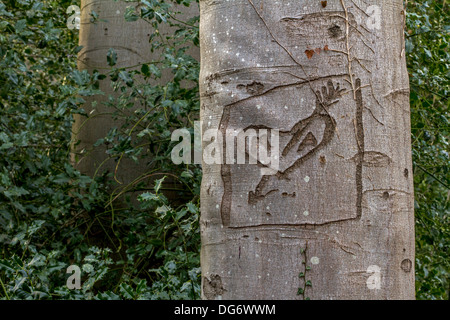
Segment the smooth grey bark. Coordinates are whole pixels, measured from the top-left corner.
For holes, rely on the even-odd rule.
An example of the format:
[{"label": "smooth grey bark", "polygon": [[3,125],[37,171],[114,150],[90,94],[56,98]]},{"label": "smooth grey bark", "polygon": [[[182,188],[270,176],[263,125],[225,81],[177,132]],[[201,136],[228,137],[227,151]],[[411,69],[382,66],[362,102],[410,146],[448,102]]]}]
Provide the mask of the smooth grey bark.
[{"label": "smooth grey bark", "polygon": [[[404,53],[403,25],[404,21],[403,0],[380,1],[346,0],[323,1],[201,0],[200,7],[201,72],[200,81],[202,130],[217,128],[225,141],[232,130],[259,129],[278,129],[280,133],[280,167],[275,175],[262,175],[261,164],[204,164],[201,199],[202,273],[202,299],[414,299],[414,223],[412,165],[410,131],[409,84]],[[226,158],[224,146],[221,157]],[[203,142],[204,149],[210,142]]]}]

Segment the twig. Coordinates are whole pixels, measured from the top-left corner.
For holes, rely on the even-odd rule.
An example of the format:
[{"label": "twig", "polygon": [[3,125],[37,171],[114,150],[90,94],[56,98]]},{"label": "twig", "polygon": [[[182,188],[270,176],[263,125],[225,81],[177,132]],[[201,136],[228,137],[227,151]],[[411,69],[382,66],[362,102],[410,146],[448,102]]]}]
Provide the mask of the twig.
[{"label": "twig", "polygon": [[353,92],[354,100],[356,100],[356,92],[353,80],[352,69],[352,62],[350,58],[350,54],[349,37],[349,28],[348,11],[345,5],[344,0],[340,0],[342,6],[345,13],[346,27],[346,44],[347,52],[348,66],[348,70],[350,79],[350,83],[352,87]]}]

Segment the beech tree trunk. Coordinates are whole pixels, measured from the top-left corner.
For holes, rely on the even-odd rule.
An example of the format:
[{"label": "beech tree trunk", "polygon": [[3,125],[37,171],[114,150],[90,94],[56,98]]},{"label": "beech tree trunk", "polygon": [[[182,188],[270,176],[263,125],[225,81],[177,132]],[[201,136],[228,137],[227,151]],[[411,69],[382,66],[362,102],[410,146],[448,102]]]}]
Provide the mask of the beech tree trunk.
[{"label": "beech tree trunk", "polygon": [[[112,68],[108,65],[107,58],[108,49],[112,48],[117,53],[117,61],[116,68],[127,67],[151,61],[150,45],[148,39],[150,35],[149,25],[141,20],[130,22],[125,21],[124,16],[126,7],[137,3],[127,3],[119,1],[82,0],[80,26],[79,45],[84,47],[78,55],[78,69],[83,70],[104,72]],[[73,129],[76,134],[75,139],[82,141],[76,148],[76,153],[85,150],[76,165],[81,172],[92,176],[101,165],[98,175],[107,170],[113,173],[116,171],[116,163],[113,158],[109,159],[104,146],[92,147],[98,139],[105,137],[110,129],[114,127],[120,128],[124,121],[114,121],[111,115],[112,109],[103,105],[110,95],[117,97],[110,84],[110,78],[100,81],[100,88],[106,95],[85,97],[86,102],[84,108],[91,119],[86,120],[87,117],[76,115]],[[144,172],[146,166],[136,164],[130,160],[124,159],[116,173],[117,180],[125,184],[129,182],[131,178],[136,178],[136,172]],[[91,14],[93,10],[99,17],[95,23],[91,22]]]},{"label": "beech tree trunk", "polygon": [[[160,59],[160,51],[151,52],[151,44],[148,40],[154,31],[152,25],[141,19],[131,22],[127,22],[124,17],[126,7],[135,6],[139,13],[138,2],[90,0],[81,0],[81,11],[79,45],[83,47],[78,56],[78,70],[88,70],[91,74],[95,69],[103,73],[111,69],[107,59],[108,51],[112,48],[117,55],[116,68],[132,67],[140,69],[141,64]],[[113,119],[111,114],[115,109],[104,105],[110,95],[117,98],[119,94],[113,90],[109,77],[99,82],[104,95],[97,95],[90,97],[84,97],[86,102],[83,107],[90,118],[76,114],[73,127],[74,139],[81,141],[74,149],[72,160],[77,168],[83,173],[91,176],[100,175],[106,171],[112,172],[121,186],[125,187],[130,183],[150,169],[147,165],[148,161],[142,160],[138,163],[124,157],[119,164],[106,153],[106,148],[103,144],[97,147],[93,146],[98,139],[104,138],[113,127],[120,129],[126,119]],[[198,7],[194,5],[187,7],[173,3],[175,10],[182,13],[181,19],[187,19],[198,14]],[[157,80],[162,84],[171,80],[170,72],[163,70],[161,79]],[[158,31],[162,34],[173,32],[174,29],[165,24],[161,24]],[[199,55],[197,48],[191,48],[190,52],[195,58]],[[93,11],[99,16],[94,23],[91,21]],[[142,106],[136,105],[127,112],[131,112]]]},{"label": "beech tree trunk", "polygon": [[[414,224],[412,167],[410,132],[409,87],[405,58],[403,28],[405,17],[402,0],[332,0],[326,1],[202,0],[200,4],[201,71],[200,80],[202,130],[217,129],[219,133],[214,143],[225,142],[214,156],[222,162],[203,161],[201,233],[202,295],[203,299],[414,299]],[[279,146],[268,144],[271,153],[279,153],[279,165],[273,173],[260,159],[256,164],[237,164],[231,162],[232,133],[252,129],[259,133],[258,149],[262,148],[263,132],[279,132]],[[204,138],[203,147],[207,152],[212,140]]]}]

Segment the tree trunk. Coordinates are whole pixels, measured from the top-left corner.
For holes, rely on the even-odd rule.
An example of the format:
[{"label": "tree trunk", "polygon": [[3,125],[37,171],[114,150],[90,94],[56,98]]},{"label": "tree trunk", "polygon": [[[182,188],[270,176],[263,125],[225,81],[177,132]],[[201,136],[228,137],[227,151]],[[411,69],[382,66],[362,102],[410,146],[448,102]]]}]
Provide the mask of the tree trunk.
[{"label": "tree trunk", "polygon": [[[88,70],[90,74],[95,70],[105,73],[111,69],[107,59],[108,51],[112,48],[117,54],[116,68],[128,67],[128,71],[140,68],[143,63],[159,60],[162,50],[151,51],[151,44],[149,39],[154,30],[151,24],[141,19],[131,22],[125,20],[124,15],[127,7],[134,6],[138,12],[138,2],[87,0],[81,0],[81,17],[79,43],[83,48],[78,55],[78,70]],[[106,136],[110,129],[115,127],[120,129],[125,122],[125,118],[113,119],[111,114],[115,109],[102,104],[111,96],[116,98],[120,95],[112,89],[109,77],[99,81],[101,90],[105,94],[83,98],[87,101],[83,106],[90,119],[76,114],[73,128],[75,141],[80,140],[79,144],[75,147],[72,160],[79,171],[90,176],[100,175],[106,171],[113,173],[115,179],[121,187],[125,187],[150,169],[145,158],[138,163],[124,157],[118,162],[107,154],[105,145],[94,147],[95,141]],[[199,14],[197,5],[187,7],[173,3],[174,12],[181,12],[179,19],[187,19]],[[167,83],[172,77],[170,70],[163,70],[162,77],[157,81],[161,84]],[[162,23],[158,30],[162,35],[175,31],[168,24]],[[198,48],[194,47],[188,52],[196,59],[199,55]],[[91,22],[93,10],[98,16],[95,23]],[[136,105],[127,112],[131,113],[142,106]],[[170,177],[165,183],[171,183]],[[145,151],[142,156],[148,156]]]},{"label": "tree trunk", "polygon": [[[83,0],[81,4],[81,19],[79,39],[79,45],[83,47],[78,56],[78,69],[90,71],[97,70],[103,73],[111,68],[107,61],[107,53],[110,48],[114,49],[117,55],[117,62],[115,67],[120,68],[138,65],[152,60],[149,41],[151,31],[148,24],[142,20],[128,22],[124,20],[125,7],[137,4],[118,1]],[[111,128],[116,127],[120,129],[123,123],[123,119],[114,121],[111,115],[112,109],[102,104],[108,99],[108,95],[117,96],[110,84],[110,78],[100,81],[100,88],[106,95],[85,97],[86,102],[83,107],[90,117],[87,121],[85,116],[76,115],[74,125],[75,139],[80,140],[80,144],[76,148],[77,154],[84,149],[85,153],[75,165],[82,173],[93,176],[99,167],[98,174],[108,171],[116,174],[116,179],[125,185],[130,182],[146,170],[145,164],[137,164],[127,159],[122,159],[120,166],[116,171],[117,163],[113,158],[109,159],[104,145],[93,147],[94,143],[99,139],[105,137]],[[92,10],[99,16],[95,23],[91,22],[91,14]]]},{"label": "tree trunk", "polygon": [[[200,2],[201,73],[200,80],[202,130],[217,129],[219,133],[214,143],[224,142],[203,164],[201,233],[202,237],[202,297],[206,299],[414,299],[414,220],[409,98],[409,86],[404,51],[403,25],[404,21],[403,0],[371,1],[370,6],[364,1],[356,0],[315,1],[205,0]],[[269,133],[279,137],[266,143],[276,168],[259,159],[256,164],[237,164],[230,161],[235,158],[233,134],[254,130],[258,135],[258,150],[262,150]],[[254,149],[249,146],[236,150],[249,156]],[[203,145],[206,154],[212,142],[205,137]],[[211,164],[211,157],[224,161]]]}]

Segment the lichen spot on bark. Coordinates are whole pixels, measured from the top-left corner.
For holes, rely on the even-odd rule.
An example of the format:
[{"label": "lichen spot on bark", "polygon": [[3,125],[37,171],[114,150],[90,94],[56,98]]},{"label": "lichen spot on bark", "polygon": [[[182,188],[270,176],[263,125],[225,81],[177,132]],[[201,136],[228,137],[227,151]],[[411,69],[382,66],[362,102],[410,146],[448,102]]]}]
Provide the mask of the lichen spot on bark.
[{"label": "lichen spot on bark", "polygon": [[222,296],[222,295],[225,290],[223,287],[222,281],[220,276],[218,275],[212,275],[209,280],[207,277],[203,277],[203,292],[205,297],[209,300],[214,300]]}]

